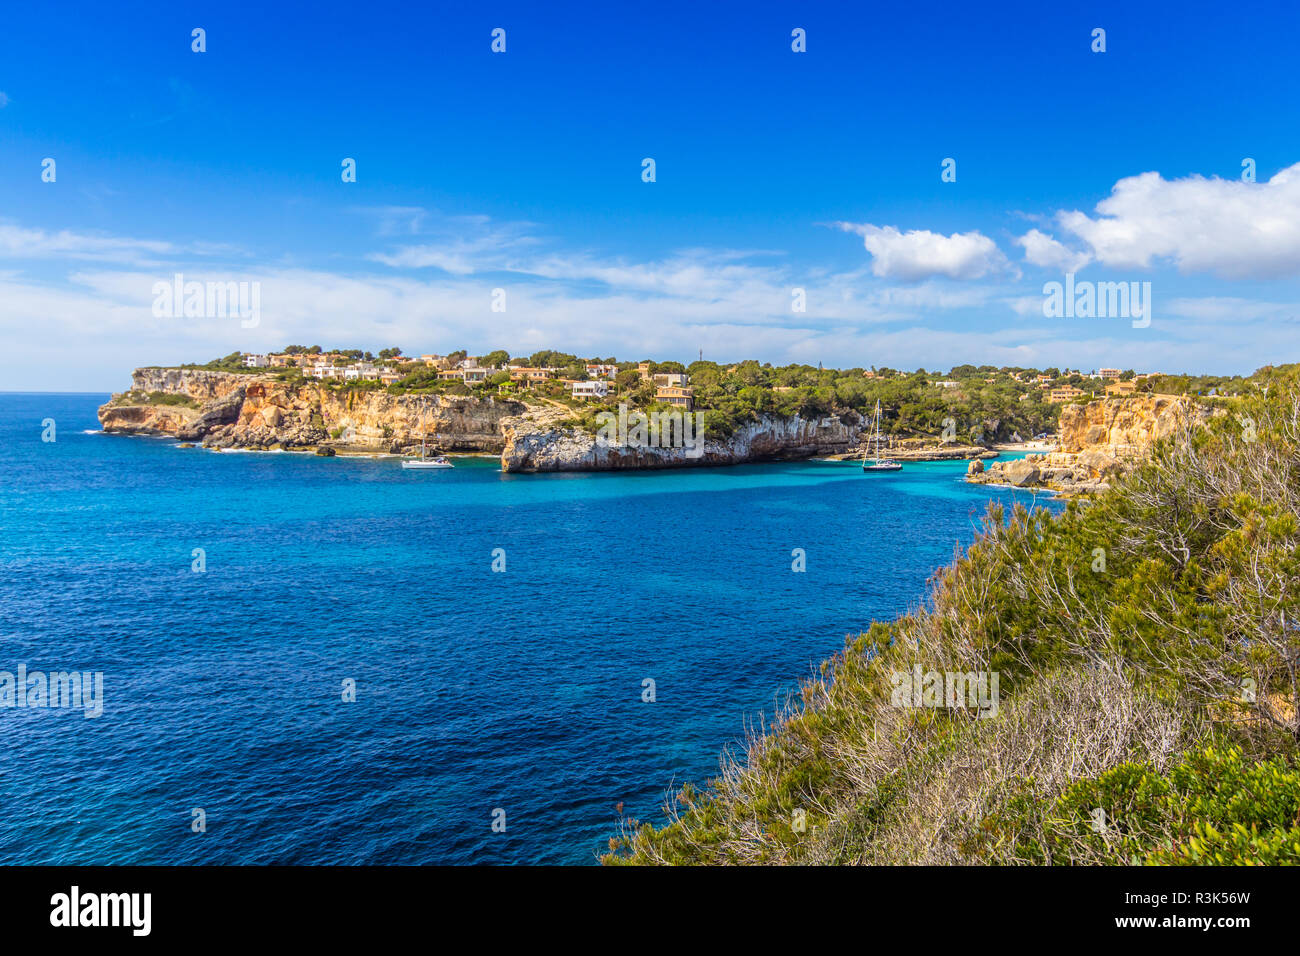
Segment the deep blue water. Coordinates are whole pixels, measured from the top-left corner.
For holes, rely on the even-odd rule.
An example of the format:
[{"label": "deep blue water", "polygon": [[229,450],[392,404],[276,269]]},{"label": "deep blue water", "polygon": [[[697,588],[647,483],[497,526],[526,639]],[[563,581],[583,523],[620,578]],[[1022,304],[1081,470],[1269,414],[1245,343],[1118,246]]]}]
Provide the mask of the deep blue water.
[{"label": "deep blue water", "polygon": [[[742,740],[745,723],[776,704],[852,633],[916,605],[929,574],[972,538],[987,500],[1028,494],[963,484],[964,463],[909,464],[898,476],[865,476],[852,464],[813,462],[636,474],[503,476],[494,460],[458,459],[454,472],[404,472],[396,461],[184,450],[170,440],[97,435],[96,407],[108,396],[0,394],[0,670],[97,670],[105,673],[104,713],[95,720],[71,710],[0,709],[0,864],[393,863],[591,863],[615,828],[617,803],[642,819],[654,819],[669,784],[711,777],[722,747]],[[207,833],[190,832],[194,807],[206,810]],[[794,548],[806,550],[807,573],[791,573]],[[57,442],[40,440],[44,418],[56,419]],[[642,703],[642,679],[656,681],[657,702]],[[344,678],[357,681],[357,702],[341,701]],[[491,832],[493,809],[505,809],[506,832]],[[506,572],[490,570],[495,548],[506,550]],[[206,573],[191,570],[195,547],[206,551]]]}]

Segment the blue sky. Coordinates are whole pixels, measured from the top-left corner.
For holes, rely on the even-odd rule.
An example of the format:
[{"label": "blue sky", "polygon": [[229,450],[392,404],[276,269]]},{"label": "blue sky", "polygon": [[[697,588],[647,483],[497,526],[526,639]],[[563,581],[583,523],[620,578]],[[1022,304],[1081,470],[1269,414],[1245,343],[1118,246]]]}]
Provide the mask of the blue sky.
[{"label": "blue sky", "polygon": [[[961,362],[1233,372],[1300,358],[1300,167],[1294,40],[1300,18],[1292,4],[1102,4],[918,5],[910,9],[817,2],[683,4],[314,4],[292,14],[259,4],[69,5],[9,9],[0,56],[0,389],[118,389],[134,365],[189,361],[295,343],[427,351],[556,348],[587,355],[788,362],[942,368]],[[1122,318],[1046,319],[1042,287],[1073,269],[1081,280],[1151,282],[1154,320],[1143,329]],[[154,316],[152,286],[180,272],[189,280],[259,282],[262,308],[255,328],[227,316]],[[357,182],[341,182],[342,158],[357,160]],[[506,29],[506,53],[489,50],[494,27]],[[207,52],[191,52],[192,28],[205,29]],[[793,28],[806,30],[807,53],[791,51]],[[956,159],[956,182],[941,182],[940,162]],[[1256,160],[1256,183],[1240,181],[1244,157]],[[807,312],[791,311],[794,287],[806,289]],[[655,158],[656,182],[642,182],[642,158]],[[495,288],[506,289],[506,312],[490,311]],[[1106,30],[1106,52],[1090,50],[1096,27]],[[44,158],[56,160],[56,181],[41,181]]]}]

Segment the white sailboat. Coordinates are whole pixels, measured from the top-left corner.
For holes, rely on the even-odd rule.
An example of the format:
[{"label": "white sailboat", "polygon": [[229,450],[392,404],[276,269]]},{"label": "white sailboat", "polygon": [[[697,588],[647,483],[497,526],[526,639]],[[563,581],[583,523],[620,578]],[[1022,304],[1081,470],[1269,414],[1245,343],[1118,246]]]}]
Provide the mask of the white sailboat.
[{"label": "white sailboat", "polygon": [[874,436],[873,441],[875,453],[873,458],[864,458],[862,468],[863,472],[890,472],[902,470],[902,464],[887,458],[881,458],[881,436],[880,429],[881,407],[879,399],[876,404],[874,416]]},{"label": "white sailboat", "polygon": [[421,402],[421,454],[419,459],[404,459],[401,464],[403,469],[449,469],[455,467],[445,456],[427,457],[426,435],[427,431],[424,420],[424,411],[426,402]]}]

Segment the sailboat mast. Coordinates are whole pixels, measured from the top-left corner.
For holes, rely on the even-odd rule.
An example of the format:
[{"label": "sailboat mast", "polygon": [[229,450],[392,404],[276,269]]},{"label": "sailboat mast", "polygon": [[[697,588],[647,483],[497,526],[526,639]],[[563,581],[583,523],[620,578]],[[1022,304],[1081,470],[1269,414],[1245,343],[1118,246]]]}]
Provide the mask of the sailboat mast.
[{"label": "sailboat mast", "polygon": [[881,444],[880,425],[881,406],[878,399],[875,410],[875,457],[878,462],[880,458],[880,448]]}]

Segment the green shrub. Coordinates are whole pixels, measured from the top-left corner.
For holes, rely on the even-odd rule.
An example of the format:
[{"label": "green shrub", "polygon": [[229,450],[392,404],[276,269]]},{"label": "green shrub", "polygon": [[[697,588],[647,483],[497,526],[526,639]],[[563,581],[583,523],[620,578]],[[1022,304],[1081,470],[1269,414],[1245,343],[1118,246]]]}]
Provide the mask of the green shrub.
[{"label": "green shrub", "polygon": [[1049,804],[1019,796],[983,822],[982,830],[989,841],[1011,836],[1018,842],[1016,855],[1027,862],[1056,863],[1202,865],[1300,864],[1300,772],[1284,757],[1249,764],[1237,747],[1209,748],[1189,754],[1162,774],[1146,763],[1124,763],[1092,779],[1079,780]]}]

